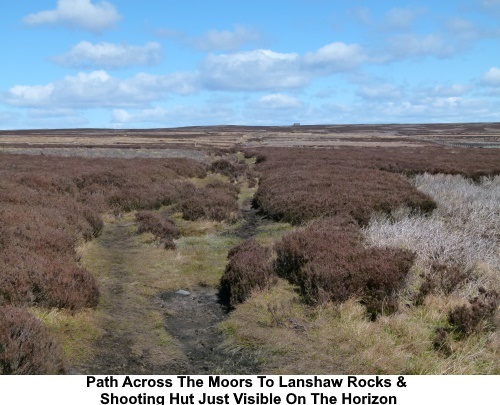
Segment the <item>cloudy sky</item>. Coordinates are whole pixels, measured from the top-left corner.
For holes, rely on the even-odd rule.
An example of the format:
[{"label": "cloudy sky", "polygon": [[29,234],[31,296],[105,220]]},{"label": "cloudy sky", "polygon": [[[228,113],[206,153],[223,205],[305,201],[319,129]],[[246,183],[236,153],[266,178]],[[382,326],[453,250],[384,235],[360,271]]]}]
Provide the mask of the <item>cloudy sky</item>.
[{"label": "cloudy sky", "polygon": [[24,0],[5,2],[0,18],[2,59],[0,81],[0,129],[87,127],[134,128],[224,124],[287,125],[297,121],[305,124],[500,121],[500,0],[385,1],[381,0],[241,0],[170,1],[160,0],[135,1],[125,0]]}]

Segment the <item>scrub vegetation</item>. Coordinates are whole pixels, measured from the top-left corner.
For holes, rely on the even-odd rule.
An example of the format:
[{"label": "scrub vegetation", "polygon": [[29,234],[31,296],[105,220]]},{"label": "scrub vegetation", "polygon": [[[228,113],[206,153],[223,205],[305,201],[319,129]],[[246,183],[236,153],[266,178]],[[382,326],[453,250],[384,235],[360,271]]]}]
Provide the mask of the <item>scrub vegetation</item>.
[{"label": "scrub vegetation", "polygon": [[[251,372],[306,374],[500,373],[499,303],[500,155],[497,150],[439,148],[371,148],[347,147],[329,149],[269,148],[218,151],[204,163],[186,158],[149,159],[85,158],[2,155],[0,166],[0,373],[20,374],[79,372],[108,373],[136,373],[239,372],[235,366],[214,368],[213,361],[202,361],[196,369],[186,352],[221,360],[232,352],[253,353],[253,361],[241,356],[232,362]],[[202,334],[194,339],[171,319],[190,312],[189,302],[174,294],[191,293],[208,308],[224,304],[230,312],[215,331],[213,323],[203,329],[203,315],[195,320]],[[193,348],[205,333],[208,350]],[[224,313],[215,311],[213,316],[219,323]],[[215,290],[222,304],[216,303]]]}]

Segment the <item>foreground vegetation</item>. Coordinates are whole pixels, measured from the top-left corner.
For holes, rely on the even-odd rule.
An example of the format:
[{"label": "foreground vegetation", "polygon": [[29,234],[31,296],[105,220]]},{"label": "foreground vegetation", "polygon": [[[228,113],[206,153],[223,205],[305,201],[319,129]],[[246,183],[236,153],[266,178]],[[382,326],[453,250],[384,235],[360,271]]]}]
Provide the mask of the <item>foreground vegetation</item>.
[{"label": "foreground vegetation", "polygon": [[[167,348],[151,353],[164,366],[183,358],[173,338],[164,329],[161,312],[150,304],[162,291],[218,285],[220,297],[233,311],[222,325],[231,346],[250,348],[260,359],[264,373],[389,373],[499,373],[500,339],[498,329],[499,283],[498,234],[500,214],[498,210],[500,161],[497,150],[426,148],[371,149],[347,148],[328,150],[260,149],[214,159],[210,166],[188,159],[93,159],[3,156],[0,162],[0,373],[64,373],[63,352],[72,365],[96,355],[94,344],[106,322],[138,323],[155,333],[142,336],[133,349],[149,357],[148,347]],[[119,260],[125,306],[116,319],[108,319],[116,287],[113,283],[113,265]],[[255,224],[249,235],[235,231],[247,221],[243,216],[245,202],[253,197],[254,208],[263,216],[278,222]],[[110,229],[127,233],[132,255],[123,254],[124,245],[115,247]]]}]

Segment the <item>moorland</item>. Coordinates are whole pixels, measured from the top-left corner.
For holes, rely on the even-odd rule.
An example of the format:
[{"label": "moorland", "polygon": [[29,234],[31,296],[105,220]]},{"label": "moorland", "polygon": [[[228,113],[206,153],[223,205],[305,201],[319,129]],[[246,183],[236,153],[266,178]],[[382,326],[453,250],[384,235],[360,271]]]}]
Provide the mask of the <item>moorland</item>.
[{"label": "moorland", "polygon": [[331,125],[272,127],[223,126],[141,130],[73,129],[0,132],[0,374],[276,374],[498,374],[500,370],[500,203],[500,123],[467,124]]}]

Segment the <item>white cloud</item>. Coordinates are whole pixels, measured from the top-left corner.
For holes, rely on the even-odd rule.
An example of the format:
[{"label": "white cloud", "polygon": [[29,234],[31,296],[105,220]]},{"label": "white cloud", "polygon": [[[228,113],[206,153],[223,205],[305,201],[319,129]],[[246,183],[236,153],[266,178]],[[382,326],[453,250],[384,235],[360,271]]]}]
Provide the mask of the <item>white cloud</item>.
[{"label": "white cloud", "polygon": [[74,76],[67,76],[61,80],[40,86],[15,86],[3,93],[2,98],[5,103],[16,106],[41,108],[56,107],[78,107],[85,108],[131,106],[144,105],[164,97],[169,93],[184,95],[190,94],[196,90],[197,75],[193,73],[177,73],[166,75],[153,75],[141,73],[127,79],[122,80],[113,77],[103,70],[86,73],[79,73]]},{"label": "white cloud", "polygon": [[78,28],[93,32],[100,32],[106,29],[113,27],[117,21],[121,18],[116,9],[110,2],[103,1],[93,4],[91,0],[58,0],[56,9],[43,11],[29,15],[23,18],[24,23],[30,25],[63,25],[72,28]]},{"label": "white cloud", "polygon": [[280,93],[273,93],[275,94],[270,94],[262,96],[258,101],[259,107],[273,110],[280,109],[278,110],[285,109],[291,109],[300,107],[302,104],[298,99],[292,96]]},{"label": "white cloud", "polygon": [[320,71],[327,74],[351,70],[367,59],[361,46],[354,44],[346,44],[342,42],[335,42],[324,46],[316,51],[307,53],[303,57],[303,63],[306,68]]},{"label": "white cloud", "polygon": [[57,64],[65,67],[76,68],[97,68],[116,69],[136,65],[151,65],[159,62],[161,58],[161,45],[156,42],[150,42],[143,46],[138,46],[123,44],[115,44],[104,42],[97,44],[93,44],[87,41],[82,41],[71,49],[68,53],[52,58]]},{"label": "white cloud", "polygon": [[349,71],[358,67],[363,61],[367,60],[362,48],[356,44],[347,44],[340,42],[336,42],[327,45],[313,52],[309,52],[302,56],[295,53],[280,53],[269,50],[258,50],[218,55],[210,54],[201,65],[201,74],[205,87],[210,89],[250,91],[291,89],[303,87],[315,77]]},{"label": "white cloud", "polygon": [[218,55],[211,54],[206,58],[201,67],[204,86],[210,89],[231,90],[268,90],[303,87],[309,79],[300,71],[299,60],[299,55],[294,53],[279,53],[268,50],[256,50],[246,52]]},{"label": "white cloud", "polygon": [[496,87],[500,86],[500,68],[495,67],[491,67],[482,77],[482,82],[484,85]]}]

